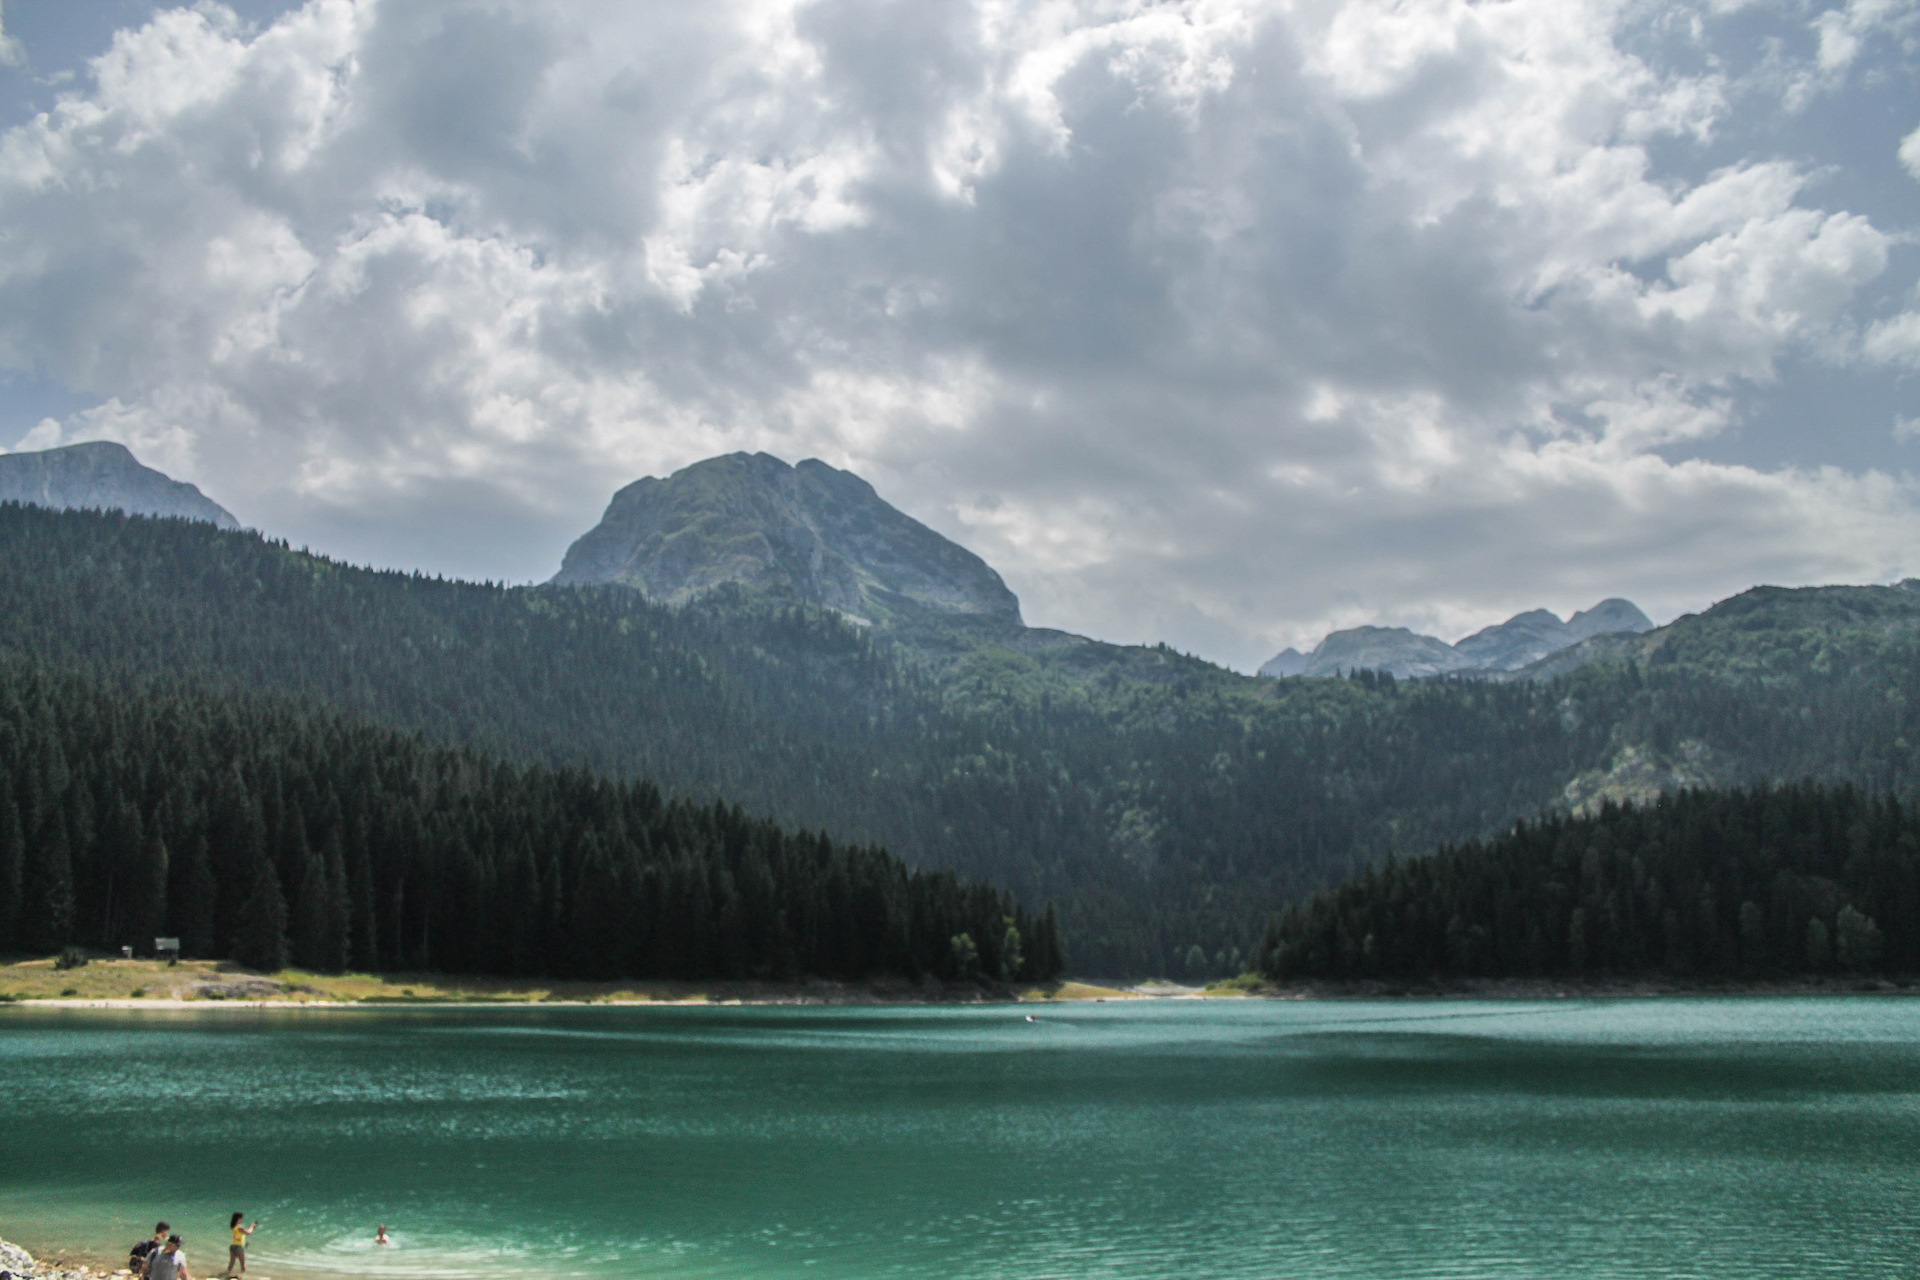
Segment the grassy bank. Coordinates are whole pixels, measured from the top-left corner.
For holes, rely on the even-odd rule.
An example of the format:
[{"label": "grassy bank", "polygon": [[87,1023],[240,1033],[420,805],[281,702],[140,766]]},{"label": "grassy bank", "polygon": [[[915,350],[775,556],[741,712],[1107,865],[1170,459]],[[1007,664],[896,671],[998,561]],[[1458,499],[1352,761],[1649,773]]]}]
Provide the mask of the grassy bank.
[{"label": "grassy bank", "polygon": [[145,959],[95,958],[78,967],[60,969],[55,957],[33,957],[0,963],[0,1000],[166,1005],[235,1003],[289,1005],[460,1003],[929,1003],[1007,1000],[1084,1000],[1128,997],[1129,991],[1069,981],[1018,990],[993,985],[877,980],[865,983],[718,981],[579,982],[527,979],[494,979],[414,973],[376,974],[317,974],[293,970],[264,975],[224,961],[184,960],[174,964]]}]

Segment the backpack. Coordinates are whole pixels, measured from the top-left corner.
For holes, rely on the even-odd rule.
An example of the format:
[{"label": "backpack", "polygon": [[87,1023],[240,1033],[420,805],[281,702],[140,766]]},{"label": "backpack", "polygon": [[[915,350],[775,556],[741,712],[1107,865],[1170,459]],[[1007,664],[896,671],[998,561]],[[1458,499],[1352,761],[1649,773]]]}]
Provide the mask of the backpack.
[{"label": "backpack", "polygon": [[151,1238],[145,1238],[138,1242],[130,1249],[129,1258],[129,1269],[137,1276],[143,1267],[147,1257],[157,1246]]}]

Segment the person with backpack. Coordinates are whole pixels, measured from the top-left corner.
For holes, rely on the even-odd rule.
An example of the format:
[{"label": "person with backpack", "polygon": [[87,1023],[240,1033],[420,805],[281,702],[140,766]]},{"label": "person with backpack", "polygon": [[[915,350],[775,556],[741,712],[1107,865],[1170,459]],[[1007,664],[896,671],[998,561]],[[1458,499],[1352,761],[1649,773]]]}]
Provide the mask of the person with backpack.
[{"label": "person with backpack", "polygon": [[165,1220],[157,1223],[153,1235],[136,1243],[130,1250],[128,1268],[136,1277],[142,1274],[149,1255],[163,1247],[170,1230],[169,1224]]},{"label": "person with backpack", "polygon": [[147,1256],[145,1267],[141,1275],[141,1280],[191,1280],[182,1246],[182,1238],[177,1234],[170,1234],[162,1248],[151,1251]]}]

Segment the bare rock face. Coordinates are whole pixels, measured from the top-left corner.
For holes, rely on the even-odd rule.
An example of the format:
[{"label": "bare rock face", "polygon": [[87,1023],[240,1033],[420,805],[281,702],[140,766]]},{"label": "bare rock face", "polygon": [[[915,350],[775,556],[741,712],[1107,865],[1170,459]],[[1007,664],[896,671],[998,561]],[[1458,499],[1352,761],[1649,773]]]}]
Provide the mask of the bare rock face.
[{"label": "bare rock face", "polygon": [[1443,641],[1402,628],[1362,627],[1331,633],[1312,651],[1301,674],[1309,676],[1336,676],[1363,669],[1392,674],[1397,678],[1420,678],[1466,669],[1472,662]]},{"label": "bare rock face", "polygon": [[1622,598],[1609,598],[1598,603],[1590,609],[1576,613],[1566,624],[1574,642],[1596,635],[1626,632],[1641,634],[1655,629],[1654,624],[1636,605]]},{"label": "bare rock face", "polygon": [[0,454],[0,502],[13,501],[58,509],[80,508],[123,511],[132,515],[174,517],[210,522],[223,529],[238,530],[239,522],[225,509],[205,497],[193,484],[175,481],[159,471],[143,466],[124,445],[111,442],[90,442],[37,452]]},{"label": "bare rock face", "polygon": [[1490,674],[1516,672],[1595,636],[1619,633],[1645,633],[1655,626],[1637,606],[1622,598],[1609,598],[1565,621],[1546,609],[1528,611],[1465,638],[1454,645],[1401,628],[1363,627],[1329,634],[1309,655],[1288,649],[1260,668],[1259,675],[1274,677],[1290,675],[1334,676],[1362,668],[1386,672],[1403,679],[1457,672]]},{"label": "bare rock face", "polygon": [[1517,615],[1505,622],[1482,630],[1457,642],[1454,649],[1470,659],[1474,668],[1500,671],[1515,670],[1572,644],[1582,637],[1572,633],[1570,625],[1548,610],[1539,609]]},{"label": "bare rock face", "polygon": [[884,502],[866,481],[814,459],[792,466],[770,455],[737,453],[699,462],[665,478],[642,478],[617,492],[599,524],[569,547],[553,584],[624,583],[659,601],[678,604],[730,581],[771,596],[833,608],[865,621],[884,622],[913,611],[972,616],[1017,627],[1021,625],[1018,600],[985,561]]}]

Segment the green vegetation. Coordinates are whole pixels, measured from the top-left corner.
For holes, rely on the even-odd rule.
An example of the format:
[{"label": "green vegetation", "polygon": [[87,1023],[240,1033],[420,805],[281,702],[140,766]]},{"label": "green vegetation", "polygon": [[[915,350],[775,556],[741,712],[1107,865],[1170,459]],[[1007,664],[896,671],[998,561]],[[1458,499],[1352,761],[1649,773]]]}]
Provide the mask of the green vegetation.
[{"label": "green vegetation", "polygon": [[1603,804],[1597,816],[1522,823],[1502,837],[1372,869],[1352,884],[1282,913],[1270,924],[1259,965],[1270,979],[1603,976],[1669,975],[1726,978],[1822,973],[1913,972],[1920,969],[1920,809],[1857,790],[1806,785],[1748,790],[1685,791],[1645,806]]},{"label": "green vegetation", "polygon": [[[912,872],[879,848],[846,846],[819,834],[788,832],[730,806],[665,800],[650,783],[614,783],[577,770],[526,768],[294,705],[199,691],[129,693],[79,675],[51,676],[16,658],[0,660],[0,950],[60,951],[58,971],[88,963],[79,946],[149,948],[155,935],[179,936],[186,955],[231,957],[255,969],[419,969],[459,974],[554,975],[589,979],[913,975],[1030,982],[1055,979],[1064,964],[1053,912],[1031,916],[1001,892],[938,872]],[[962,974],[954,958],[955,935],[978,942]]]},{"label": "green vegetation", "polygon": [[1544,812],[1647,799],[1669,789],[1812,779],[1908,797],[1920,792],[1912,744],[1920,742],[1920,590],[1873,587],[1751,592],[1647,637],[1590,642],[1547,683],[1397,682],[1389,678],[1255,681],[1162,648],[1123,648],[980,621],[901,612],[883,632],[727,586],[673,610],[621,588],[507,588],[356,569],[208,525],[0,506],[0,649],[132,695],[271,691],[309,715],[344,715],[527,766],[657,783],[664,795],[705,806],[721,799],[788,828],[827,832],[836,844],[882,845],[912,865],[995,882],[1026,904],[1055,901],[1077,970],[1198,980],[1240,972],[1253,958],[1268,913],[1338,884],[1384,858],[1485,837]]}]

